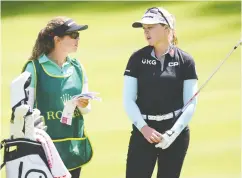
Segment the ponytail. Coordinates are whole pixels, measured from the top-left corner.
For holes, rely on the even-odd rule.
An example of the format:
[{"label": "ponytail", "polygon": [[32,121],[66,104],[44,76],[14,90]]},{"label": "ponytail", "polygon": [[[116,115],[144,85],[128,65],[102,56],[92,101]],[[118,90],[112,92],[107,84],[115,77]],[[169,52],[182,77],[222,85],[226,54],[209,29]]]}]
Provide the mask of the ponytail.
[{"label": "ponytail", "polygon": [[62,24],[69,19],[68,17],[60,16],[58,16],[49,21],[46,27],[40,31],[37,38],[34,46],[32,50],[32,53],[29,59],[30,60],[34,60],[38,59],[41,55],[45,54],[49,54],[54,48],[55,46],[54,42],[54,38],[55,34],[53,32],[54,29]]},{"label": "ponytail", "polygon": [[172,31],[173,35],[172,40],[172,44],[176,46],[178,44],[178,40],[175,30]]},{"label": "ponytail", "polygon": [[31,58],[30,56],[29,60],[33,60],[37,59],[43,54],[49,54],[54,47],[54,42],[53,37],[55,37],[50,35],[52,34],[48,34],[48,32],[44,29],[42,29],[39,33],[34,46],[32,51]]}]

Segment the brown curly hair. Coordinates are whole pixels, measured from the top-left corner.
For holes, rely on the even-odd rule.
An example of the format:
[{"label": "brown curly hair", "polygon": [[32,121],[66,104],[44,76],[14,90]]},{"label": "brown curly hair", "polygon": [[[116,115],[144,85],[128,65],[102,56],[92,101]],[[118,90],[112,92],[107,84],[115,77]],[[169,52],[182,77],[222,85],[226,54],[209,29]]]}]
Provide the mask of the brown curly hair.
[{"label": "brown curly hair", "polygon": [[53,30],[59,26],[65,23],[69,18],[64,16],[59,16],[54,18],[47,23],[46,27],[42,29],[39,33],[32,51],[31,58],[30,56],[29,60],[35,60],[39,58],[42,54],[49,54],[54,48],[54,36]]}]

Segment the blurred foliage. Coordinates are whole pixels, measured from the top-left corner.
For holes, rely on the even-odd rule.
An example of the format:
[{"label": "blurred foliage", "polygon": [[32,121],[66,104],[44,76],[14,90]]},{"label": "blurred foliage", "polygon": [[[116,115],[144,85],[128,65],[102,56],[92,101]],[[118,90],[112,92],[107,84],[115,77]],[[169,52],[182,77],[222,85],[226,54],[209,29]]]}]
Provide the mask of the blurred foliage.
[{"label": "blurred foliage", "polygon": [[[1,4],[1,12],[2,18],[11,17],[11,16],[37,14],[43,13],[43,11],[46,13],[70,13],[74,11],[78,11],[87,13],[94,12],[104,13],[116,11],[115,12],[123,11],[122,12],[138,8],[147,7],[151,7],[155,4],[157,4],[157,1],[137,1],[129,2],[123,1],[109,2],[105,1],[103,2],[85,1],[79,2],[81,1],[42,1],[44,2],[39,1],[35,2],[31,1],[25,1],[21,2],[15,1],[2,1]],[[236,14],[240,13],[241,7],[241,1],[224,1],[218,2],[201,2],[197,7],[195,13],[197,15],[208,16],[212,14],[226,15],[231,14]],[[162,6],[166,6],[172,4],[182,4],[188,2],[168,1],[163,1],[165,2],[160,2]],[[193,1],[188,3],[194,3]]]},{"label": "blurred foliage", "polygon": [[[9,2],[5,1],[7,2],[2,2],[2,16],[3,18],[11,16],[32,14],[36,14],[43,13],[43,9],[46,13],[70,13],[73,11],[77,11],[84,12],[88,13],[88,12],[103,13],[115,11],[116,12],[121,11],[125,11],[136,8],[138,6],[152,6],[155,2],[150,1],[138,2],[120,2],[122,1],[114,2],[97,2],[87,1],[81,2],[75,1],[61,2],[63,1],[57,2],[53,2],[55,1],[50,2],[46,1],[42,2]],[[175,2],[164,2],[164,4],[173,3]]]},{"label": "blurred foliage", "polygon": [[241,1],[222,1],[220,2],[203,2],[201,6],[197,12],[197,15],[208,16],[216,14],[222,15],[237,14],[241,13]]}]

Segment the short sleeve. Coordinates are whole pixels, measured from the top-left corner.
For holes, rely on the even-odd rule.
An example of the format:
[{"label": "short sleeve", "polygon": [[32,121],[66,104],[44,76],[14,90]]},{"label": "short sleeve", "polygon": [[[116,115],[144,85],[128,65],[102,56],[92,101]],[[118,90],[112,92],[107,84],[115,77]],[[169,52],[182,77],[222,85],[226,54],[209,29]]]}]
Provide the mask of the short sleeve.
[{"label": "short sleeve", "polygon": [[183,80],[194,79],[198,79],[196,70],[195,63],[194,59],[190,56],[186,56],[186,60],[184,62],[182,70],[183,70]]},{"label": "short sleeve", "polygon": [[84,84],[88,83],[88,79],[85,68],[84,67],[77,59],[75,59],[76,63],[81,67],[83,78],[83,82]]},{"label": "short sleeve", "polygon": [[80,66],[82,66],[83,78],[83,82],[84,84],[88,83],[88,79],[85,68],[84,69],[83,65]]},{"label": "short sleeve", "polygon": [[31,74],[31,80],[30,87],[35,88],[35,73],[34,64],[31,62],[29,62],[26,67],[25,70],[26,71],[30,72]]},{"label": "short sleeve", "polygon": [[137,55],[133,54],[130,58],[127,65],[125,70],[124,75],[133,77],[138,78],[138,71],[139,73],[138,68],[139,64],[138,61],[139,61],[137,57]]}]

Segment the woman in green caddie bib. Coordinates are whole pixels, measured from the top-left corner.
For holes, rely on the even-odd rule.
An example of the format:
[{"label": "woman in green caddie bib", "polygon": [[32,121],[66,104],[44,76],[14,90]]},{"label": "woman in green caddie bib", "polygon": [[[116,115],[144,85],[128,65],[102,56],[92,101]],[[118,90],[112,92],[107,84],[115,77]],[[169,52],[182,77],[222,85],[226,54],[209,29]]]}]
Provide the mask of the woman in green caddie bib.
[{"label": "woman in green caddie bib", "polygon": [[70,100],[72,96],[89,91],[88,90],[88,83],[84,68],[77,60],[69,57],[68,54],[77,51],[79,40],[79,31],[88,29],[88,25],[79,25],[71,19],[66,17],[55,17],[40,31],[32,52],[33,53],[24,67],[24,70],[30,72],[32,76],[31,86],[29,88],[29,99],[28,104],[39,109],[44,117],[45,119],[45,123],[48,127],[47,132],[52,139],[65,165],[69,170],[73,178],[80,178],[81,166],[89,162],[92,156],[92,150],[91,145],[84,131],[84,123],[83,114],[90,112],[90,102],[86,99],[80,99],[75,102],[77,106],[72,116],[72,124],[70,125],[60,122],[65,103]]}]

